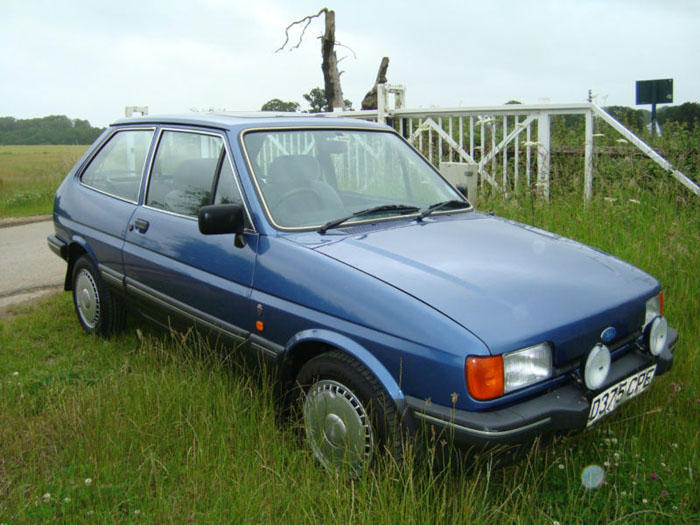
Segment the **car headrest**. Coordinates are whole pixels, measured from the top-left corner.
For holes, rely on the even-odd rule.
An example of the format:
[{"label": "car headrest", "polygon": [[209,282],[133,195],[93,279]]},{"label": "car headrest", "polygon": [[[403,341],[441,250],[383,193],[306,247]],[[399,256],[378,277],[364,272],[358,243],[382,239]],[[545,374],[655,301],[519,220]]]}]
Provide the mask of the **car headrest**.
[{"label": "car headrest", "polygon": [[268,169],[268,178],[271,184],[297,185],[301,186],[320,178],[321,171],[319,163],[314,157],[306,155],[284,155],[273,160]]},{"label": "car headrest", "polygon": [[210,188],[211,186],[218,162],[217,158],[204,158],[200,159],[189,159],[182,162],[178,165],[175,174],[177,179],[190,185],[202,188]]}]

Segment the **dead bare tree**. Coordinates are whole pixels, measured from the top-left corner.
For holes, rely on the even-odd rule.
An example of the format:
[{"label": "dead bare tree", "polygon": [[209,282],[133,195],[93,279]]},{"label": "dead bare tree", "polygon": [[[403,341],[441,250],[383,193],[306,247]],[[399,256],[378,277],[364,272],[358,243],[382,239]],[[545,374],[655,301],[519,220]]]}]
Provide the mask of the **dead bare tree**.
[{"label": "dead bare tree", "polygon": [[375,83],[371,90],[366,94],[361,104],[361,109],[365,110],[378,109],[377,90],[377,85],[387,83],[386,73],[389,65],[389,57],[383,57],[380,65]]},{"label": "dead bare tree", "polygon": [[335,14],[333,10],[324,8],[314,15],[308,15],[301,19],[293,22],[286,27],[285,32],[285,41],[281,47],[276,52],[283,50],[289,42],[289,30],[294,26],[303,24],[302,32],[296,45],[290,47],[289,52],[300,46],[306,30],[314,18],[320,18],[322,14],[325,15],[325,32],[321,38],[322,42],[322,70],[324,78],[324,88],[327,102],[330,110],[337,107],[344,108],[344,102],[340,79],[341,72],[338,69],[338,61],[335,49],[335,45],[343,45],[335,41]]}]

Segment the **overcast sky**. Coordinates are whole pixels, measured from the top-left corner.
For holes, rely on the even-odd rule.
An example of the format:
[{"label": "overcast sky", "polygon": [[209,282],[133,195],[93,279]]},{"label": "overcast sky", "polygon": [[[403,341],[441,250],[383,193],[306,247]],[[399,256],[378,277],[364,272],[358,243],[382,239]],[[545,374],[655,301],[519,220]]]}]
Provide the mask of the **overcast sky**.
[{"label": "overcast sky", "polygon": [[514,98],[524,103],[585,101],[590,87],[601,105],[634,105],[635,79],[674,78],[674,102],[700,101],[700,0],[394,0],[374,1],[302,0],[0,0],[0,116],[26,118],[57,114],[88,120],[101,127],[122,116],[126,105],[148,105],[152,114],[187,112],[192,108],[243,111],[257,110],[271,98],[303,102],[302,94],[323,84],[319,36],[323,30],[323,20],[313,21],[299,50],[274,52],[283,43],[285,25],[325,6],[336,11],[336,39],[356,53],[340,48],[343,94],[357,107],[373,83],[382,56],[390,57],[388,82],[407,86],[407,107],[498,105]]}]

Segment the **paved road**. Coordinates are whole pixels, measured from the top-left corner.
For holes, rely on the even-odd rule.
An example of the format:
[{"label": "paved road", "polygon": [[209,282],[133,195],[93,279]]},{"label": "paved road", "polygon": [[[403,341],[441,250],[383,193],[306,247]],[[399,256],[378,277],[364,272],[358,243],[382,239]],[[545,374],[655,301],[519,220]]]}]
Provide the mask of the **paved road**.
[{"label": "paved road", "polygon": [[51,220],[34,223],[0,228],[0,308],[20,303],[59,289],[63,284],[66,267],[66,263],[48,248],[46,237],[53,232],[53,224]]}]

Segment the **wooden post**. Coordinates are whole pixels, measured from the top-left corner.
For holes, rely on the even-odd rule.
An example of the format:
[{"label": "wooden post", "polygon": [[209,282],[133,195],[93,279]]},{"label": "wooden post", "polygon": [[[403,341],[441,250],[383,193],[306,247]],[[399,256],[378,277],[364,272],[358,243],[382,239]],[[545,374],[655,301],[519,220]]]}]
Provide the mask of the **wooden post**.
[{"label": "wooden post", "polygon": [[325,13],[325,32],[322,38],[322,69],[324,77],[325,91],[327,101],[331,111],[335,108],[344,108],[344,101],[341,86],[337,62],[337,56],[334,49],[335,43],[335,14],[333,10],[327,10]]}]

